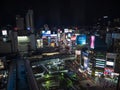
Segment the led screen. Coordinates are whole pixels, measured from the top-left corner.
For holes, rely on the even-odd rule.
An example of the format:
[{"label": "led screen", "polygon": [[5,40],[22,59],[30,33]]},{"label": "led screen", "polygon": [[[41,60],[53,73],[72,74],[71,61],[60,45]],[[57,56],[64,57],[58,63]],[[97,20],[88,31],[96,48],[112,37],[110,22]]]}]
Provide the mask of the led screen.
[{"label": "led screen", "polygon": [[64,33],[68,33],[68,29],[66,29],[68,28],[64,29]]},{"label": "led screen", "polygon": [[91,39],[90,44],[90,48],[94,49],[94,48],[95,36],[91,36],[91,37],[90,41]]},{"label": "led screen", "polygon": [[78,35],[76,39],[77,46],[78,45],[82,45],[86,44],[86,35]]},{"label": "led screen", "polygon": [[101,59],[96,59],[95,67],[97,67],[104,68],[105,66],[105,60]]},{"label": "led screen", "polygon": [[76,35],[72,35],[74,36],[71,36],[71,40],[73,41],[76,40]]},{"label": "led screen", "polygon": [[83,57],[84,61],[84,68],[88,69],[86,68],[88,68],[88,62],[89,64],[88,59],[88,57],[83,56],[85,57]]},{"label": "led screen", "polygon": [[51,35],[51,31],[42,31],[42,36],[50,36]]},{"label": "led screen", "polygon": [[114,72],[114,69],[112,68],[105,68],[104,70],[104,74],[108,75],[112,75],[110,74]]},{"label": "led screen", "polygon": [[107,61],[106,64],[106,65],[113,66],[114,66],[114,62]]}]

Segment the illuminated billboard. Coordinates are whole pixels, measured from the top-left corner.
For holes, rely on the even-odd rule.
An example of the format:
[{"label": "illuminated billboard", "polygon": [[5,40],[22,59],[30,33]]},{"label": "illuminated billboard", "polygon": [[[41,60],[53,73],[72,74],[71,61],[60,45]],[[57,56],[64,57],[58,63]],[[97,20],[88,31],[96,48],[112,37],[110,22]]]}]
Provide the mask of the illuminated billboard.
[{"label": "illuminated billboard", "polygon": [[117,55],[116,53],[107,53],[106,56],[106,67],[109,67],[114,69],[115,68],[115,64]]},{"label": "illuminated billboard", "polygon": [[112,68],[105,68],[104,70],[104,74],[107,75],[112,75],[110,74],[114,73],[114,69]]},{"label": "illuminated billboard", "polygon": [[66,29],[68,28],[64,29],[64,33],[68,33],[68,29]]},{"label": "illuminated billboard", "polygon": [[42,36],[50,36],[51,35],[51,31],[42,31]]},{"label": "illuminated billboard", "polygon": [[71,36],[71,40],[74,41],[76,40],[76,35],[72,35],[74,36]]},{"label": "illuminated billboard", "polygon": [[77,46],[78,45],[85,45],[86,43],[86,35],[78,35],[76,39]]},{"label": "illuminated billboard", "polygon": [[95,63],[96,61],[95,66],[95,67],[104,68],[106,63],[107,62],[103,59],[99,59],[97,57]]},{"label": "illuminated billboard", "polygon": [[83,57],[84,61],[84,68],[87,69],[88,68],[88,64],[89,62],[88,57],[83,56],[85,57]]},{"label": "illuminated billboard", "polygon": [[71,29],[65,28],[64,31],[64,33],[72,33],[73,30]]},{"label": "illuminated billboard", "polygon": [[106,65],[110,66],[114,66],[114,62],[108,61],[106,61]]},{"label": "illuminated billboard", "polygon": [[95,40],[95,36],[91,36],[90,41],[90,48],[94,49],[95,45],[94,46]]},{"label": "illuminated billboard", "polygon": [[49,36],[53,37],[57,37],[57,34],[52,34]]},{"label": "illuminated billboard", "polygon": [[68,33],[67,36],[69,39],[71,37],[71,33]]},{"label": "illuminated billboard", "polygon": [[7,30],[2,30],[2,35],[7,35]]}]

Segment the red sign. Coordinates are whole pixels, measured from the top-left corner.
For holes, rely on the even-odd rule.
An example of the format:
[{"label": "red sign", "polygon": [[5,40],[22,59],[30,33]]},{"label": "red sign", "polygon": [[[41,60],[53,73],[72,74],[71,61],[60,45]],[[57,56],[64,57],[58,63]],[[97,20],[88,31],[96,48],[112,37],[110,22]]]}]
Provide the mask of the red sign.
[{"label": "red sign", "polygon": [[76,40],[76,36],[75,35],[71,37],[71,40],[74,40],[72,41]]},{"label": "red sign", "polygon": [[112,75],[110,74],[114,72],[114,69],[112,68],[105,68],[104,70],[104,74],[107,75]]}]

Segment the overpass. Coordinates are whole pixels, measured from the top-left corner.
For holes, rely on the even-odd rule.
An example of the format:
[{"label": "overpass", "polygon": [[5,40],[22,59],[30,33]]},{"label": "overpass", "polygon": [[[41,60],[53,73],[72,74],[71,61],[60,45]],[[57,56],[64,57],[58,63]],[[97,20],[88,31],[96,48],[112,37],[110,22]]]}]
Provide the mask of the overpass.
[{"label": "overpass", "polygon": [[31,68],[30,64],[28,60],[25,60],[21,58],[16,58],[18,59],[12,60],[10,65],[8,79],[7,90],[39,90],[39,89],[36,82]]}]

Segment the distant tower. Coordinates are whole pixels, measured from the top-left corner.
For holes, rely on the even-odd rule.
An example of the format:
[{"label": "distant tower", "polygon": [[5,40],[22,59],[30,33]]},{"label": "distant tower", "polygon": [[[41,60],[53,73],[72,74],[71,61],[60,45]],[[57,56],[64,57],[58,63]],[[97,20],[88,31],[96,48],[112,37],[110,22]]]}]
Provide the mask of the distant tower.
[{"label": "distant tower", "polygon": [[31,33],[29,37],[30,39],[30,49],[32,50],[36,50],[36,41],[34,31],[34,27],[33,14],[33,10],[28,10],[27,14],[26,15],[26,25],[27,31],[28,29]]},{"label": "distant tower", "polygon": [[34,28],[33,15],[33,10],[28,10],[28,11],[26,15],[26,26],[27,30],[29,30],[33,33],[34,32]]},{"label": "distant tower", "polygon": [[16,24],[17,30],[24,30],[24,17],[23,19],[20,15],[16,15]]}]

